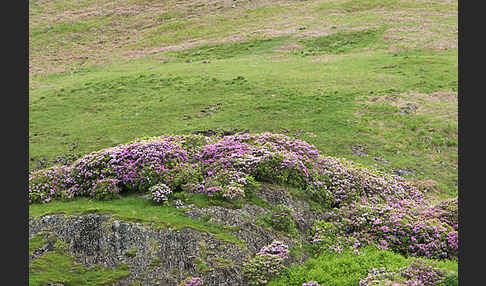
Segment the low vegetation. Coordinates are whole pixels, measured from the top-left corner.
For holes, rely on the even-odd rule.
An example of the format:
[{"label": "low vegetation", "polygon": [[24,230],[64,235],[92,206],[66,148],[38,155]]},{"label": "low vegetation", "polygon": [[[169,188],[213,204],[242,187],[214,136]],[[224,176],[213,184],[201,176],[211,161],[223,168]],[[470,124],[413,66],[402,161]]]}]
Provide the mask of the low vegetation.
[{"label": "low vegetation", "polygon": [[[381,250],[370,246],[361,249],[362,254],[357,254],[349,250],[345,250],[341,253],[337,254],[333,251],[325,251],[315,258],[310,258],[302,265],[293,265],[288,268],[279,276],[271,280],[267,285],[271,286],[284,285],[301,285],[309,281],[315,281],[322,285],[342,286],[349,285],[382,285],[380,284],[366,284],[373,275],[375,283],[383,283],[383,285],[391,285],[386,283],[386,277],[379,277],[375,273],[383,273],[383,271],[397,273],[408,273],[405,269],[412,269],[416,258],[406,258],[403,256],[389,251]],[[431,284],[427,284],[424,280],[418,281],[419,285],[457,285],[457,262],[443,260],[439,261],[427,259],[415,263],[424,263],[422,261],[426,261],[428,265],[433,265],[432,270],[439,269],[441,281],[443,282],[435,281]],[[414,285],[413,282],[417,283],[417,276],[410,275],[409,278],[401,277],[402,281],[392,281],[395,282],[402,282],[398,285]],[[425,277],[427,272],[421,272]]]}]

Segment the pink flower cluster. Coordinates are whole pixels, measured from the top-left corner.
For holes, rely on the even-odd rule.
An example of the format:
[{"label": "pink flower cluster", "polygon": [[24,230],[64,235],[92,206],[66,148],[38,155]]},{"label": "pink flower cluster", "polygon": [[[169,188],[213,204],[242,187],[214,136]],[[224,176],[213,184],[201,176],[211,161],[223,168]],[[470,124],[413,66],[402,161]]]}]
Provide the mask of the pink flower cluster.
[{"label": "pink flower cluster", "polygon": [[376,269],[372,269],[365,278],[361,279],[358,286],[385,285],[421,286],[426,286],[441,285],[446,277],[446,273],[438,268],[437,268],[436,264],[426,262],[425,260],[413,260],[410,265],[402,268],[395,272],[391,271],[387,272],[386,268]]},{"label": "pink flower cluster", "polygon": [[[118,188],[112,190],[133,190],[144,192],[157,183],[164,183],[173,189],[180,188],[187,191],[205,193],[209,195],[219,194],[228,199],[242,198],[249,183],[255,180],[289,184],[306,189],[313,194],[315,199],[334,207],[352,202],[364,196],[378,201],[389,200],[397,200],[414,197],[420,198],[421,193],[404,179],[366,168],[345,160],[321,156],[315,147],[303,141],[278,134],[265,133],[261,134],[239,134],[217,138],[202,138],[193,135],[179,136],[162,136],[135,140],[130,143],[88,154],[70,166],[59,167],[64,170],[57,178],[62,178],[63,184],[56,180],[46,183],[51,187],[67,190],[74,195],[91,195],[101,180],[116,180]],[[31,202],[47,201],[58,196],[50,197],[44,189],[38,189],[37,184],[31,184],[29,191],[32,195]],[[39,173],[32,173],[31,178],[39,177]]]},{"label": "pink flower cluster", "polygon": [[73,164],[72,175],[78,186],[80,195],[87,194],[91,191],[98,180],[106,178],[116,178],[123,189],[128,189],[142,191],[146,191],[151,186],[159,182],[169,183],[173,181],[175,175],[182,164],[189,161],[185,150],[181,145],[182,137],[158,137],[150,139],[138,140],[130,144],[122,145],[88,154]]},{"label": "pink flower cluster", "polygon": [[76,188],[74,186],[74,181],[72,177],[70,168],[66,166],[55,166],[50,168],[37,171],[29,174],[29,203],[46,203],[56,199],[69,199],[73,198],[76,192]]},{"label": "pink flower cluster", "polygon": [[389,249],[406,255],[453,259],[457,257],[458,249],[457,225],[453,221],[446,219],[457,214],[457,207],[448,210],[456,214],[448,214],[441,208],[442,212],[434,212],[439,207],[433,206],[424,210],[415,202],[406,200],[395,203],[390,202],[378,204],[363,200],[358,203],[353,203],[339,209],[335,209],[330,219],[325,222],[316,222],[313,235],[312,242],[316,245],[333,249],[346,247],[357,248],[362,245],[374,244],[383,249]]},{"label": "pink flower cluster", "polygon": [[283,243],[279,241],[274,241],[269,245],[264,247],[249,261],[243,265],[243,270],[248,281],[248,285],[265,285],[268,281],[268,279],[277,275],[280,273],[284,266],[283,261],[288,258],[288,252],[289,254],[288,246]]},{"label": "pink flower cluster", "polygon": [[265,246],[262,248],[260,250],[257,254],[258,255],[263,255],[261,256],[270,255],[275,255],[283,259],[287,259],[288,257],[289,250],[287,245],[279,241],[275,240],[269,245]]},{"label": "pink flower cluster", "polygon": [[186,278],[181,284],[181,286],[203,286],[204,284],[202,279],[198,277],[188,277],[190,278]]}]

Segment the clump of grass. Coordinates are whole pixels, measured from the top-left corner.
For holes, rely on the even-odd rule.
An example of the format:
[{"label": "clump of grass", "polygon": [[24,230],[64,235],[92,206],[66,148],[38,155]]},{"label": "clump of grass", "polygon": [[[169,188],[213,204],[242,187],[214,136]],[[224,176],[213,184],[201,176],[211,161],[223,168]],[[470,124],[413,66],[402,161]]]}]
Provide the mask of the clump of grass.
[{"label": "clump of grass", "polygon": [[138,251],[137,246],[136,248],[135,246],[125,251],[125,255],[132,258],[135,257],[136,257]]},{"label": "clump of grass", "polygon": [[45,285],[48,283],[62,283],[66,285],[84,285],[88,286],[103,285],[113,283],[131,274],[124,267],[120,267],[113,269],[105,269],[100,266],[96,266],[89,268],[76,263],[72,257],[66,254],[57,251],[47,252],[32,262],[29,267],[29,286]]},{"label": "clump of grass", "polygon": [[263,217],[263,220],[275,230],[284,232],[293,235],[297,233],[294,216],[295,212],[290,208],[284,205],[279,205],[268,214]]},{"label": "clump of grass", "polygon": [[206,59],[224,59],[233,58],[238,56],[255,55],[268,51],[284,43],[290,37],[285,36],[283,37],[261,39],[254,39],[250,41],[244,42],[227,43],[218,45],[204,45],[175,53],[175,57],[183,59],[190,59],[194,61]]},{"label": "clump of grass", "polygon": [[313,55],[322,53],[337,54],[344,53],[357,48],[364,48],[370,46],[379,40],[383,33],[382,29],[367,29],[369,30],[355,31],[350,31],[338,32],[330,35],[317,37],[307,40],[303,40],[302,43],[308,48],[297,52],[303,55]]}]

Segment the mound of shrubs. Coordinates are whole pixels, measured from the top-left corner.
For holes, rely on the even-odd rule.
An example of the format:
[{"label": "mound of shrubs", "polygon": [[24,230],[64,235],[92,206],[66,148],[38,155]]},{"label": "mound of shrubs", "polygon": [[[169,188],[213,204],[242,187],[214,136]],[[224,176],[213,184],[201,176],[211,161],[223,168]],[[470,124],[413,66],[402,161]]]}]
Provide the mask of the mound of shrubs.
[{"label": "mound of shrubs", "polygon": [[[375,244],[383,250],[389,249],[405,255],[452,259],[457,258],[458,246],[457,201],[454,208],[444,209],[443,205],[453,204],[456,198],[422,210],[413,202],[407,201],[384,204],[374,204],[364,200],[334,210],[330,219],[326,221],[316,221],[313,231],[312,242],[315,246],[327,248],[339,251],[346,247],[356,249],[364,245]],[[450,219],[455,216],[456,220]]]},{"label": "mound of shrubs", "polygon": [[403,178],[364,167],[346,160],[322,156],[315,147],[303,141],[278,134],[265,133],[261,134],[237,134],[221,138],[196,135],[164,136],[139,139],[129,143],[91,153],[79,159],[69,166],[54,167],[31,173],[29,177],[29,202],[47,202],[54,199],[69,198],[76,196],[88,196],[101,199],[114,197],[118,193],[125,190],[146,192],[153,186],[161,183],[169,187],[171,191],[182,190],[188,192],[203,193],[233,199],[245,196],[245,189],[255,181],[265,181],[290,185],[308,190],[317,201],[329,206],[336,207],[352,202],[361,197],[373,197],[377,200],[421,199],[422,193]]},{"label": "mound of shrubs", "polygon": [[58,166],[34,172],[29,175],[29,203],[43,203],[55,200],[84,196],[100,199],[114,199],[123,191],[149,192],[153,201],[160,203],[166,202],[174,192],[203,193],[209,196],[230,200],[241,199],[257,187],[259,181],[290,185],[305,190],[316,201],[333,211],[334,215],[330,220],[316,223],[312,240],[316,247],[325,247],[339,250],[345,247],[357,248],[361,245],[376,243],[384,249],[391,249],[404,254],[440,258],[452,258],[457,256],[457,200],[442,203],[430,208],[426,207],[423,191],[402,177],[391,175],[365,167],[347,160],[323,156],[314,146],[303,141],[278,134],[265,133],[261,134],[237,134],[221,137],[206,137],[199,135],[162,136],[137,139],[131,142],[88,154],[68,166]]}]

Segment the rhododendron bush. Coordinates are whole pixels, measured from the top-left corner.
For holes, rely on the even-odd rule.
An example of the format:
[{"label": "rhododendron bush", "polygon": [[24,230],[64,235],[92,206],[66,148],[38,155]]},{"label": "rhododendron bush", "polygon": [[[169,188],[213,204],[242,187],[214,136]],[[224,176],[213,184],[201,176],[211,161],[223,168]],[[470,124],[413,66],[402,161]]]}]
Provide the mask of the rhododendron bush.
[{"label": "rhododendron bush", "polygon": [[289,251],[287,245],[279,241],[275,240],[271,244],[264,247],[251,259],[243,265],[243,270],[249,285],[265,285],[271,277],[277,276],[284,267],[283,263],[288,257]]},{"label": "rhododendron bush", "polygon": [[[75,196],[90,195],[99,183],[109,183],[111,189],[108,194],[124,190],[132,190],[144,192],[160,182],[174,190],[179,188],[189,192],[205,193],[209,195],[217,194],[230,199],[243,197],[245,188],[253,180],[283,183],[306,189],[314,195],[315,199],[331,206],[337,206],[353,201],[362,196],[375,196],[384,200],[390,196],[397,198],[421,197],[421,193],[404,179],[363,167],[346,160],[321,156],[314,146],[300,140],[277,134],[264,133],[262,134],[240,134],[218,138],[206,138],[194,135],[176,136],[163,136],[136,140],[130,143],[91,153],[83,157],[70,166],[55,167],[30,174],[29,194],[32,202],[48,201],[60,197],[61,190],[70,190]],[[36,181],[45,173],[51,173],[44,188]]]},{"label": "rhododendron bush", "polygon": [[[329,220],[316,222],[313,231],[312,241],[314,245],[339,251],[346,247],[357,249],[360,246],[374,243],[381,249],[389,249],[406,255],[453,259],[457,258],[458,246],[457,199],[453,199],[422,210],[414,201],[403,201],[385,204],[374,204],[364,200],[335,210]],[[446,213],[442,207],[446,205],[455,205],[455,209],[451,207]]]},{"label": "rhododendron bush", "polygon": [[439,285],[445,281],[447,274],[444,270],[439,269],[435,263],[429,263],[424,260],[415,260],[408,266],[402,268],[394,272],[387,272],[385,268],[377,269],[372,269],[368,275],[359,282],[359,286],[383,285],[387,285],[391,286],[395,285],[400,286],[424,286]]},{"label": "rhododendron bush", "polygon": [[29,177],[29,202],[33,203],[72,198],[76,196],[87,196],[97,199],[108,199],[117,197],[119,193],[127,190],[148,193],[155,202],[166,202],[174,192],[203,193],[216,198],[235,200],[243,198],[251,190],[255,189],[258,181],[290,185],[304,190],[323,206],[333,210],[334,217],[324,222],[317,222],[313,235],[313,245],[339,250],[345,247],[357,248],[364,244],[375,243],[384,249],[390,249],[406,254],[442,258],[452,258],[457,256],[457,200],[442,203],[429,208],[424,200],[424,193],[404,178],[362,166],[347,160],[323,156],[314,146],[303,141],[278,134],[265,133],[261,134],[238,134],[222,137],[206,137],[199,135],[162,136],[138,139],[131,142],[88,154],[69,166],[58,166],[31,173]]}]

